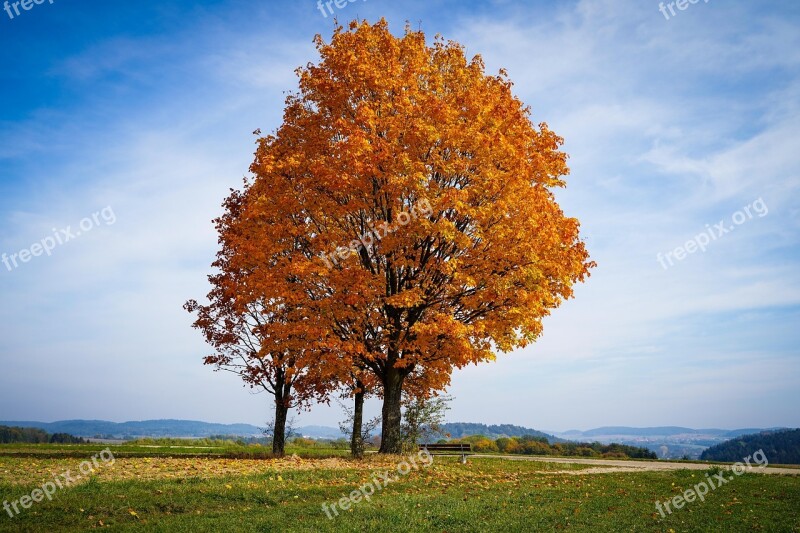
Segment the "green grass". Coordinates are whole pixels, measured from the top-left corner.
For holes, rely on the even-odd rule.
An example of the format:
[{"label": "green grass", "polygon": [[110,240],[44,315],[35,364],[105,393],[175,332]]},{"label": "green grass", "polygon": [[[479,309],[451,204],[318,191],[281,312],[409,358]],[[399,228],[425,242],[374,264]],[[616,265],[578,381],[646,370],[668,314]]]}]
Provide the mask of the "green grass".
[{"label": "green grass", "polygon": [[[176,461],[157,456],[149,460],[121,459],[91,480],[57,493],[52,502],[41,502],[12,519],[0,509],[0,531],[77,531],[108,526],[114,531],[304,531],[469,532],[504,531],[800,531],[800,478],[745,474],[708,494],[705,502],[696,501],[662,519],[655,509],[655,501],[669,499],[705,478],[703,471],[580,474],[588,466],[476,458],[461,466],[455,457],[436,457],[430,468],[415,470],[330,520],[320,506],[335,502],[373,477],[376,472],[393,467],[401,458],[370,458],[363,462],[311,459],[302,462],[265,460],[253,462],[213,458],[180,460],[181,468],[199,464],[198,474],[172,479],[122,479],[144,465],[173,468]],[[21,457],[0,457],[0,499],[16,499],[30,492],[48,478],[45,474],[77,466],[70,458],[37,460]],[[216,476],[214,471],[246,464],[257,472]]]},{"label": "green grass", "polygon": [[[61,458],[87,458],[107,448],[111,450],[115,457],[156,457],[160,456],[183,457],[255,458],[272,458],[271,448],[251,445],[221,444],[212,446],[188,444],[184,445],[157,445],[130,443],[118,444],[0,444],[0,457]],[[337,449],[330,447],[303,448],[292,446],[286,446],[286,455],[296,454],[305,457],[347,457],[350,453],[348,449]]]}]

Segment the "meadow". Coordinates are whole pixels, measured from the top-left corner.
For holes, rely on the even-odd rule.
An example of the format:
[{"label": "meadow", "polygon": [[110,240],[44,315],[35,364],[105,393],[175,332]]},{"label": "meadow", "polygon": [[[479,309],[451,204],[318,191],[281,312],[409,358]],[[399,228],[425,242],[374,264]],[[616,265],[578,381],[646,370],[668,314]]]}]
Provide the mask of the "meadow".
[{"label": "meadow", "polygon": [[[90,475],[12,517],[0,514],[0,531],[81,531],[104,528],[114,531],[294,531],[303,532],[396,531],[475,532],[498,531],[800,531],[800,477],[746,473],[698,500],[662,518],[654,504],[681,494],[706,476],[702,470],[599,473],[591,464],[564,464],[474,456],[464,466],[454,457],[436,456],[428,468],[411,468],[406,475],[397,474],[397,465],[409,457],[371,455],[358,462],[330,451],[291,449],[287,458],[246,457],[236,448],[204,450],[188,445],[183,448],[125,445],[111,448],[116,459],[112,463],[101,465]],[[0,499],[11,501],[30,494],[45,482],[67,470],[76,471],[82,461],[106,447],[102,445],[56,446],[17,445],[0,447]],[[396,480],[330,518],[323,509],[389,470]]]}]

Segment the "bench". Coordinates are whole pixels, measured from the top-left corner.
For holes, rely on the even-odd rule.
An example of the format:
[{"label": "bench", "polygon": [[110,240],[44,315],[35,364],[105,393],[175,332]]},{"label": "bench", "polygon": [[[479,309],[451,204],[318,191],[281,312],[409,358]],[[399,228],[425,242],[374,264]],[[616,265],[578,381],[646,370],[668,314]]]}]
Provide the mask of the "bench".
[{"label": "bench", "polygon": [[424,450],[432,454],[435,452],[446,453],[455,453],[461,455],[461,463],[466,463],[466,455],[471,452],[471,444],[467,443],[448,443],[444,444],[420,444],[419,449],[420,451]]}]

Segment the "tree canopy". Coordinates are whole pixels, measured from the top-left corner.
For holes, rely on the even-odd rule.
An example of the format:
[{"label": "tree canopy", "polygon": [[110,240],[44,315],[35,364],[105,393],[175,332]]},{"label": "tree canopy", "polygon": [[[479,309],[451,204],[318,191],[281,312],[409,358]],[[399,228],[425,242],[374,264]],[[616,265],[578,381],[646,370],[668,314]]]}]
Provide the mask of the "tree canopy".
[{"label": "tree canopy", "polygon": [[563,141],[544,124],[533,126],[529,108],[514,96],[506,72],[487,76],[480,56],[468,60],[461,45],[438,38],[427,46],[424,33],[407,28],[402,37],[392,35],[386,22],[351,22],[348,28],[336,27],[330,44],[315,38],[321,61],[298,69],[299,90],[287,97],[283,122],[274,135],[261,136],[251,169],[253,176],[231,206],[222,237],[226,268],[235,273],[236,312],[243,313],[257,301],[260,313],[269,317],[261,331],[273,349],[288,350],[317,367],[319,382],[352,380],[354,372],[372,376],[383,399],[382,452],[400,451],[401,394],[407,389],[424,396],[448,386],[453,369],[495,359],[495,354],[526,346],[542,334],[542,319],[573,294],[572,285],[584,280],[593,265],[579,233],[579,221],[564,215],[551,190],[565,185],[567,155],[558,149]]}]

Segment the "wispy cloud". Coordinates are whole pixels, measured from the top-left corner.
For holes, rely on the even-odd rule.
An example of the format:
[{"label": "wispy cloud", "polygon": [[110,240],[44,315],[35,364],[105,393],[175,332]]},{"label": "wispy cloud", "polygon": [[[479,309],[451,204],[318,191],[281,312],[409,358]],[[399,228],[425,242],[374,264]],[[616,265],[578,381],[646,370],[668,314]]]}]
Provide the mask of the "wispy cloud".
[{"label": "wispy cloud", "polygon": [[[454,375],[452,419],[510,422],[554,429],[606,424],[738,426],[800,425],[792,406],[800,400],[796,324],[800,295],[797,277],[799,155],[794,145],[799,132],[798,11],[779,2],[708,4],[666,22],[654,3],[589,0],[528,6],[502,2],[442,2],[438,12],[424,2],[358,4],[357,16],[386,14],[398,34],[407,19],[483,55],[490,73],[506,67],[522,100],[531,105],[535,122],[543,120],[566,139],[572,173],[558,197],[567,213],[580,218],[590,251],[600,265],[576,296],[546,320],[544,337],[531,347]],[[293,69],[315,59],[313,33],[329,37],[331,25],[311,3],[271,7],[242,0],[197,7],[180,1],[155,17],[152,28],[145,21],[89,27],[92,38],[63,31],[64,46],[41,47],[13,60],[15,75],[30,85],[46,80],[48,92],[24,100],[0,122],[0,252],[16,250],[106,205],[112,205],[119,221],[24,269],[0,273],[3,372],[0,378],[0,418],[192,418],[263,423],[266,399],[251,395],[237,382],[200,365],[207,350],[180,306],[186,298],[202,296],[217,241],[211,224],[229,187],[238,187],[253,155],[253,129],[272,130],[280,123],[285,92],[296,87]],[[675,248],[706,227],[762,196],[771,213],[664,272],[655,254]],[[318,407],[302,421],[332,425],[337,413]],[[558,396],[558,409],[508,412],[510,404],[545,405]],[[39,391],[45,389],[64,399],[54,406]],[[45,34],[51,19],[44,19],[35,31]],[[10,50],[10,37],[0,36],[2,50]]]}]

